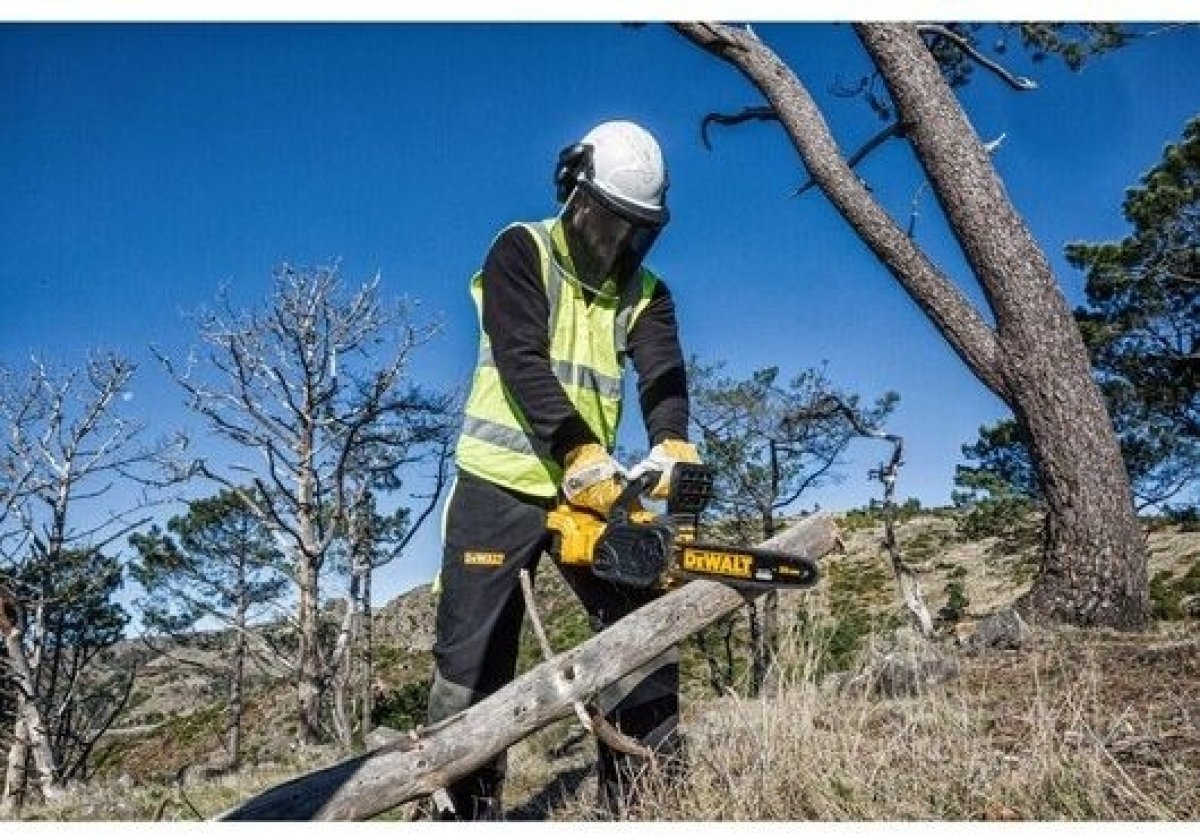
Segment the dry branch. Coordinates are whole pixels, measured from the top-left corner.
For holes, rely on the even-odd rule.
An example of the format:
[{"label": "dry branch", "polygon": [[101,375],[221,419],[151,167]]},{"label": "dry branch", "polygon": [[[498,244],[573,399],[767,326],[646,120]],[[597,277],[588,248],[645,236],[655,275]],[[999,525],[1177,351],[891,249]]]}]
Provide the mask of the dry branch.
[{"label": "dry branch", "polygon": [[[655,756],[653,751],[621,733],[606,720],[598,709],[594,707],[588,708],[582,701],[574,703],[573,708],[583,727],[615,750],[654,762]],[[520,583],[528,615],[535,634],[546,661],[552,660],[554,655],[537,609],[530,575],[527,569],[520,570]]]},{"label": "dry branch", "polygon": [[[746,602],[743,594],[722,583],[701,580],[692,582],[653,601],[577,647],[537,666],[498,692],[457,715],[366,754],[273,787],[218,817],[222,820],[359,820],[369,818],[396,806],[427,795],[486,763],[494,756],[552,722],[573,714],[573,707]],[[794,524],[759,546],[820,557],[836,549],[837,528],[829,514],[815,514]]]}]

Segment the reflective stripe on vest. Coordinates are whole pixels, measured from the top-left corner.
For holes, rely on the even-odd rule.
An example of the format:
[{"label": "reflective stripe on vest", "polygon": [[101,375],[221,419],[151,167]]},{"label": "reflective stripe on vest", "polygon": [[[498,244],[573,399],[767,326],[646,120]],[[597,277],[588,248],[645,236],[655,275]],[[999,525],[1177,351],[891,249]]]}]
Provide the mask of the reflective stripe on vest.
[{"label": "reflective stripe on vest", "polygon": [[[621,297],[597,295],[589,305],[584,299],[581,286],[555,254],[555,220],[524,224],[537,245],[549,309],[548,328],[551,369],[579,414],[610,451],[615,445],[622,404],[624,364],[629,331],[649,301],[658,280],[646,268]],[[562,470],[549,451],[548,443],[537,438],[499,375],[482,322],[482,275],[476,272],[470,283],[480,322],[480,349],[455,458],[459,467],[492,482],[535,496],[552,497],[557,493]]]},{"label": "reflective stripe on vest", "polygon": [[[604,397],[614,399],[620,399],[623,391],[623,377],[604,375],[591,368],[568,361],[551,360],[551,365],[556,377],[563,383],[584,387],[594,390]],[[495,363],[489,352],[486,358],[480,358],[479,363],[495,367]]]}]

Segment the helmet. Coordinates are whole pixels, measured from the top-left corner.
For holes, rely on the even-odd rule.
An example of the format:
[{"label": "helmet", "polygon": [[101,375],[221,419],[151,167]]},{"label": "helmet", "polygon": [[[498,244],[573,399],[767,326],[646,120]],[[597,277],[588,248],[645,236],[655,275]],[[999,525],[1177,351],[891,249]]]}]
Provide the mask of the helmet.
[{"label": "helmet", "polygon": [[564,203],[562,219],[577,278],[595,291],[606,277],[614,275],[618,280],[632,273],[640,264],[669,218],[665,201],[668,179],[662,153],[657,142],[645,129],[629,121],[609,121],[596,126],[578,142],[560,151],[555,177],[558,200]]},{"label": "helmet", "polygon": [[665,203],[668,180],[664,159],[658,144],[651,134],[633,122],[625,121],[603,122],[591,130],[577,143],[564,149],[560,154],[555,178],[560,202],[566,202],[577,184],[587,184],[610,202],[615,212],[660,228],[666,224],[669,215]]}]

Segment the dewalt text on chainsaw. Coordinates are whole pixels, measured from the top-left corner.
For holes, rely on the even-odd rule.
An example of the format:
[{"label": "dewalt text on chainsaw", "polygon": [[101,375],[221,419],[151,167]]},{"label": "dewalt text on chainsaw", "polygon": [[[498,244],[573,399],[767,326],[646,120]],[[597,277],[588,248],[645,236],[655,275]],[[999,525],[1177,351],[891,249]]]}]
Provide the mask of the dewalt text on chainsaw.
[{"label": "dewalt text on chainsaw", "polygon": [[677,463],[672,470],[665,514],[656,514],[643,508],[640,500],[659,480],[660,472],[648,472],[628,482],[606,520],[592,512],[563,503],[549,513],[547,525],[553,536],[552,552],[556,561],[566,566],[589,566],[597,577],[636,588],[674,587],[691,579],[708,579],[747,589],[805,588],[814,585],[820,576],[816,562],[805,556],[772,550],[707,543],[700,539],[700,516],[713,497],[714,472],[705,464]]}]

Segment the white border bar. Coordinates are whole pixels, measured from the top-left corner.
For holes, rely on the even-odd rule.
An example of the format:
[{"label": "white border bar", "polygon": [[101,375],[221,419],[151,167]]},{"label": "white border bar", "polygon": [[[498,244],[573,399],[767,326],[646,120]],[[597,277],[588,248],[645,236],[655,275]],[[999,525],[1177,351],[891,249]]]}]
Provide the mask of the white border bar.
[{"label": "white border bar", "polygon": [[838,2],[759,0],[640,0],[508,0],[488,3],[477,0],[448,0],[435,4],[390,0],[348,0],[338,3],[327,0],[260,0],[197,2],[165,2],[161,0],[0,0],[0,20],[29,22],[104,21],[381,21],[411,22],[462,21],[658,21],[666,20],[821,21],[917,19],[978,21],[1023,20],[1095,21],[1099,20],[1196,21],[1200,7],[1194,0],[1146,0],[1137,4],[1101,0],[1030,3],[1026,0],[978,0],[965,6],[960,0],[845,0]]}]

